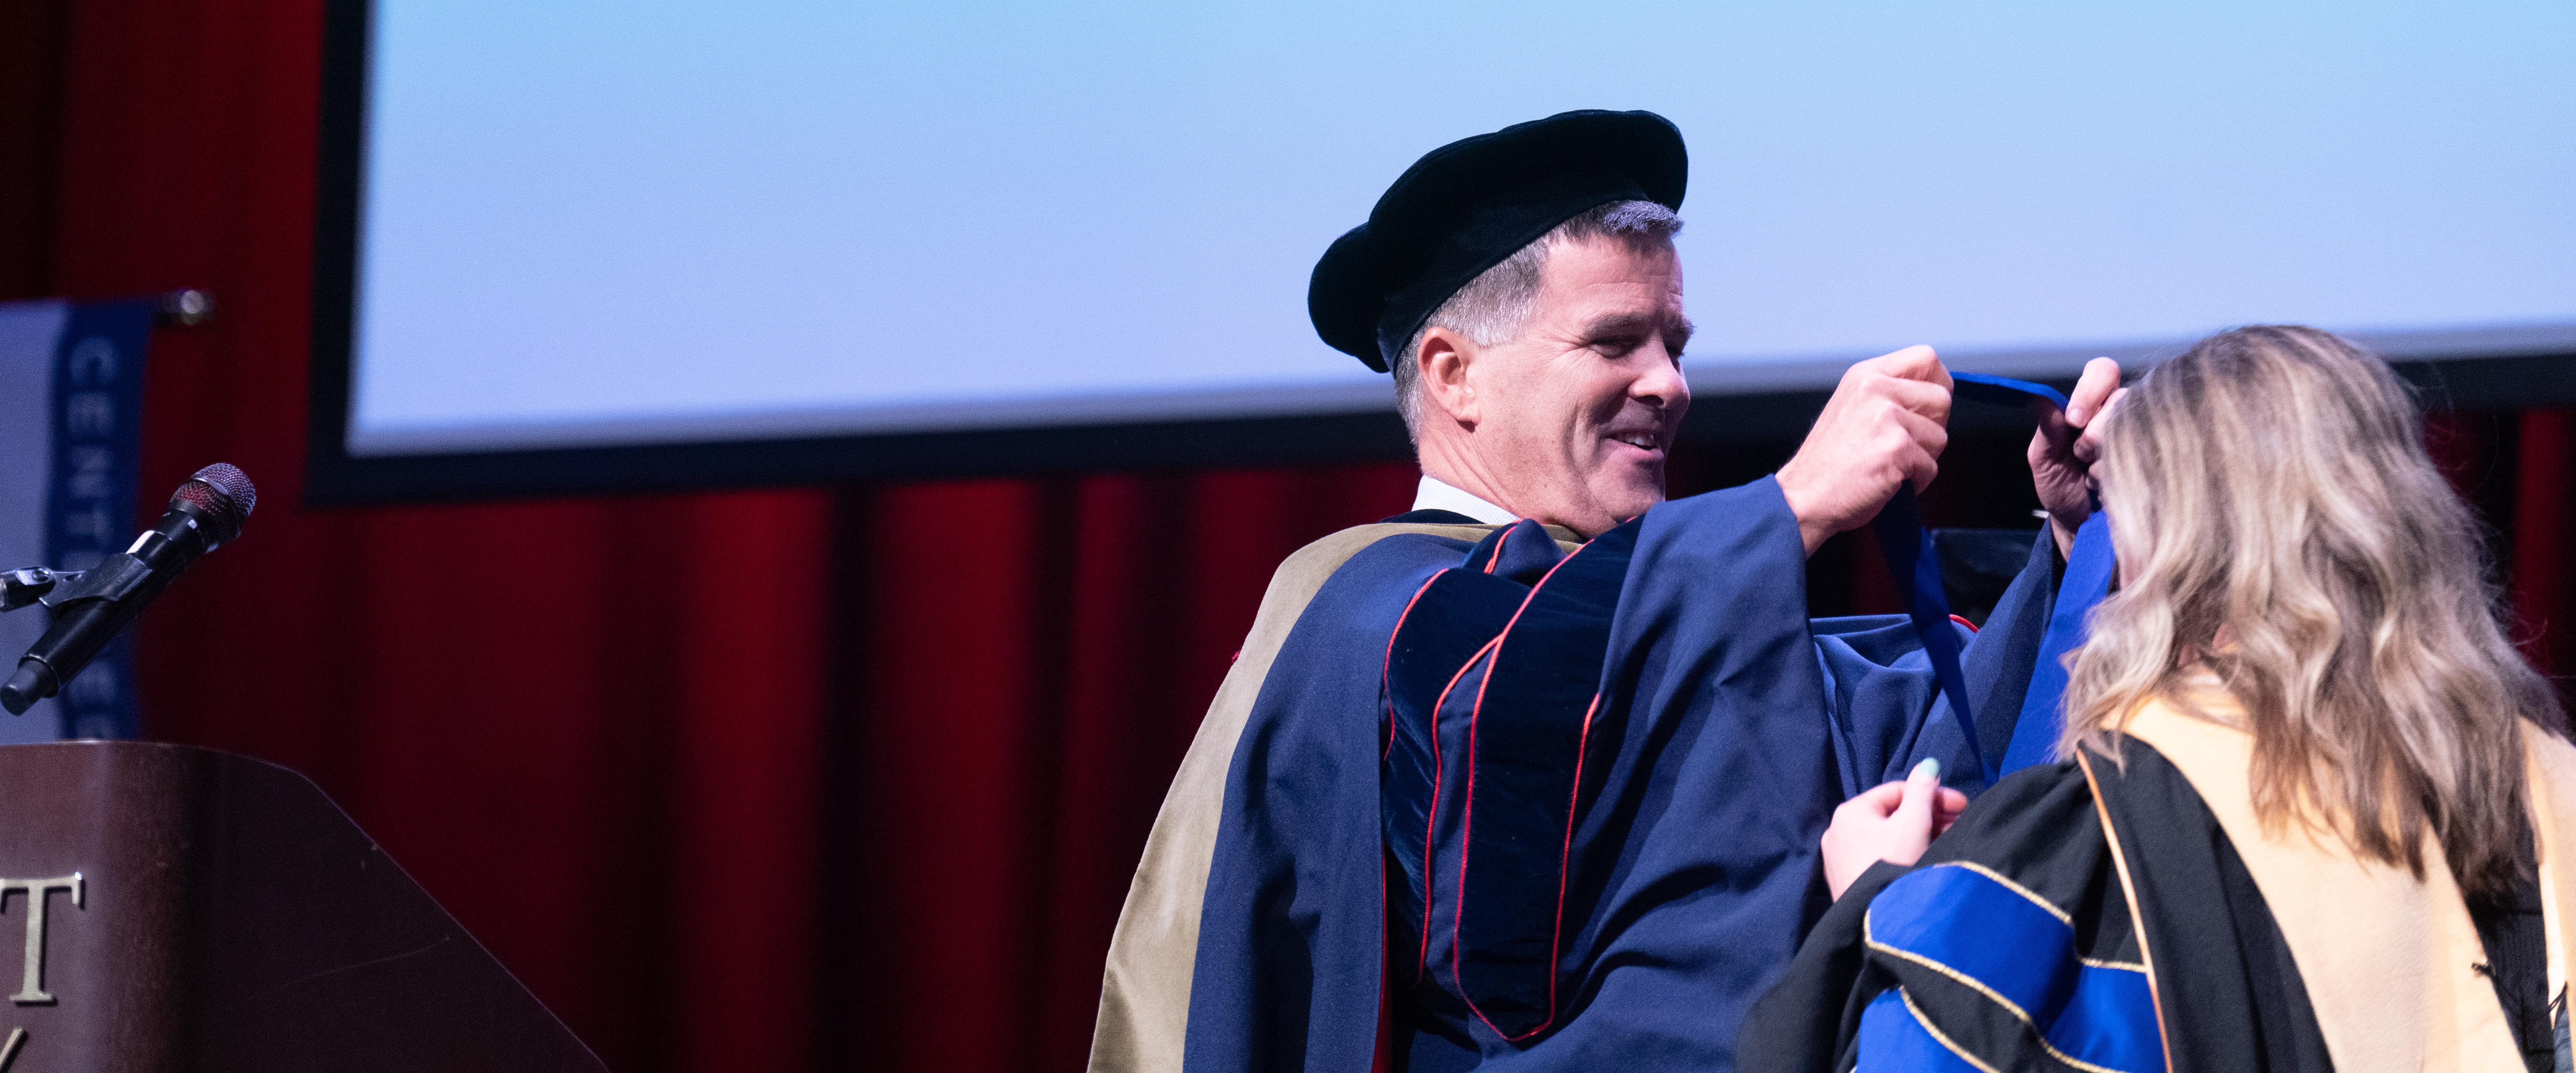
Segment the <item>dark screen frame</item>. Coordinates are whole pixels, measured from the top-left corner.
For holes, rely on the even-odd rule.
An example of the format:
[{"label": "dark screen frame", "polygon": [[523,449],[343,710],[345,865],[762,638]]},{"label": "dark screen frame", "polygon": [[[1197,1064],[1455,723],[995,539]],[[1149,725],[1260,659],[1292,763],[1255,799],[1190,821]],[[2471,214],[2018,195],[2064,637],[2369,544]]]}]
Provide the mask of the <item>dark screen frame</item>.
[{"label": "dark screen frame", "polygon": [[[327,0],[323,28],[305,502],[324,507],[1000,476],[1096,471],[1229,468],[1410,460],[1412,448],[1394,408],[1352,413],[669,443],[628,446],[364,456],[346,450],[354,371],[353,340],[372,0]],[[2427,404],[2466,410],[2576,403],[2576,354],[2399,362],[2398,371],[2425,390]],[[1830,392],[1820,389],[1700,396],[1680,432],[1684,443],[1718,444],[1795,439],[1810,424]],[[2028,423],[2024,416],[1966,406],[1953,419],[1954,432]]]}]

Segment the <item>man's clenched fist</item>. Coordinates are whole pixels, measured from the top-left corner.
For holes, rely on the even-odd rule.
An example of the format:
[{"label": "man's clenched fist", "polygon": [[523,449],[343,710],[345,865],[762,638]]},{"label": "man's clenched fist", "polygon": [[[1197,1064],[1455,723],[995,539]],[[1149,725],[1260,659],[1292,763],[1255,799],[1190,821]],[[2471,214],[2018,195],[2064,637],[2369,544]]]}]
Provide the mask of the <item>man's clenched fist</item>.
[{"label": "man's clenched fist", "polygon": [[1798,520],[1806,551],[1811,555],[1828,536],[1867,524],[1892,497],[1901,482],[1909,482],[1919,491],[1937,476],[1937,460],[1947,441],[1946,424],[1952,400],[1952,379],[1931,347],[1918,345],[1856,364],[1847,371],[1796,455],[1776,475],[1789,508]]}]

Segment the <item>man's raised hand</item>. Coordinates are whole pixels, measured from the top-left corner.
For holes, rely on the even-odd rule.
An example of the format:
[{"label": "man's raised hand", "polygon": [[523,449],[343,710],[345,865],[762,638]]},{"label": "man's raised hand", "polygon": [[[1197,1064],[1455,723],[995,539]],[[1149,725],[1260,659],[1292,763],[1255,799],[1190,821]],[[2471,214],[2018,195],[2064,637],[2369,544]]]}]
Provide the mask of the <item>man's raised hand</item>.
[{"label": "man's raised hand", "polygon": [[1806,552],[1812,554],[1828,536],[1867,524],[1894,494],[1900,482],[1909,482],[1919,491],[1937,476],[1937,459],[1947,442],[1946,425],[1952,398],[1952,379],[1931,347],[1918,345],[1856,364],[1847,371],[1797,453],[1776,475],[1786,502],[1798,521]]},{"label": "man's raised hand", "polygon": [[2051,409],[2044,413],[2028,449],[2028,459],[2039,500],[2050,515],[2053,534],[2061,557],[2070,553],[2075,532],[2092,513],[2093,499],[2089,468],[2100,456],[2102,417],[2115,406],[2122,393],[2119,364],[2107,357],[2097,357],[2087,364],[2063,414]]}]

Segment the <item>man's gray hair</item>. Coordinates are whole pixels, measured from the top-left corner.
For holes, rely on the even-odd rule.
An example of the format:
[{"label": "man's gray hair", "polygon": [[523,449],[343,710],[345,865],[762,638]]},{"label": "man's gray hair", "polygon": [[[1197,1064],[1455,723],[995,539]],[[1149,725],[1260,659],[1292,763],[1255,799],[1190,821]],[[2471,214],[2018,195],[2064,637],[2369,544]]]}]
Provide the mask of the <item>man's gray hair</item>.
[{"label": "man's gray hair", "polygon": [[1484,347],[1516,338],[1534,310],[1549,249],[1560,243],[1600,237],[1616,238],[1639,250],[1668,243],[1683,225],[1673,210],[1653,201],[1629,200],[1605,204],[1573,217],[1473,279],[1443,302],[1390,360],[1399,410],[1411,437],[1418,443],[1421,397],[1416,356],[1424,336],[1433,326],[1449,329]]}]

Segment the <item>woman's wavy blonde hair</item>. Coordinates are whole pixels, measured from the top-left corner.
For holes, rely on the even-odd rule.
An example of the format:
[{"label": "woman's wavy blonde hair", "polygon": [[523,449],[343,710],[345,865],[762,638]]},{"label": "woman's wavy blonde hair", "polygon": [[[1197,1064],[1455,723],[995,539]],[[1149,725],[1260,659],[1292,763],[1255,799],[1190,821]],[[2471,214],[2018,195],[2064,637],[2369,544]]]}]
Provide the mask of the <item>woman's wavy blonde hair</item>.
[{"label": "woman's wavy blonde hair", "polygon": [[2494,894],[2513,883],[2526,793],[2520,722],[2561,732],[2557,697],[2508,641],[2479,523],[2429,458],[2413,394],[2383,362],[2333,334],[2306,327],[2254,326],[2215,335],[2144,375],[2110,417],[2097,464],[2123,583],[2093,614],[2089,642],[2072,657],[2063,756],[2081,744],[2112,753],[2111,730],[2149,698],[2208,717],[2191,695],[2212,677],[2241,704],[2253,739],[2252,801],[2264,824],[2322,823],[2364,857],[2424,875],[2424,835],[2433,834],[2464,892]]}]

